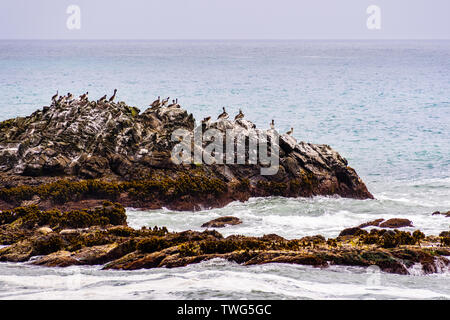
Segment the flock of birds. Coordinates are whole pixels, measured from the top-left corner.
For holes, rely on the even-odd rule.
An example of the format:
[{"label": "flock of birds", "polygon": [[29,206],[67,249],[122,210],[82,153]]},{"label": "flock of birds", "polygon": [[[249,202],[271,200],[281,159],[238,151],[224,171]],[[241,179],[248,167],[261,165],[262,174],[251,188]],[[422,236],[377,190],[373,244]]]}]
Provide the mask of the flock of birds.
[{"label": "flock of birds", "polygon": [[[74,101],[74,95],[70,92],[65,95],[59,96],[59,91],[57,91],[55,95],[52,98],[52,102],[58,104]],[[80,101],[88,101],[88,92],[85,93],[78,97]],[[113,94],[109,99],[108,101],[111,102],[115,99],[117,91],[117,89],[114,89],[114,93]],[[107,95],[105,95],[98,100],[97,99],[97,103],[104,102],[107,100]]]},{"label": "flock of birds", "polygon": [[[170,105],[169,102],[170,97],[161,100],[159,95],[158,98],[149,105],[151,109],[164,108],[180,108],[180,105],[178,103],[178,99],[174,99]],[[66,102],[70,102],[74,100],[74,95],[70,93],[66,93],[68,94],[60,97],[58,91],[52,98],[52,102],[59,104]],[[223,106],[223,112],[218,116],[217,120],[227,119],[230,117]],[[244,118],[244,114],[240,108],[239,113],[234,117],[235,121],[240,120]],[[79,96],[79,101],[88,101],[88,92]],[[109,102],[113,102],[116,96],[117,90],[118,89],[114,89],[114,93],[108,100]],[[105,95],[96,102],[99,103],[107,101],[107,95]],[[211,119],[211,115],[203,119],[202,123],[208,123]],[[274,120],[272,118],[270,125],[270,127],[273,131],[275,128]],[[292,126],[291,129],[285,133],[292,136],[293,130]]]}]

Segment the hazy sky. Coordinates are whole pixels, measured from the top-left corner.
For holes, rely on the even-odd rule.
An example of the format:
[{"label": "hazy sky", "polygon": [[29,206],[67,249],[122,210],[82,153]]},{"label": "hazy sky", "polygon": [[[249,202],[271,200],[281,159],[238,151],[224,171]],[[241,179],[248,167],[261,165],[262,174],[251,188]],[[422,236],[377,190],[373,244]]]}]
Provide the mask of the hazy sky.
[{"label": "hazy sky", "polygon": [[[98,0],[0,0],[0,39],[304,39],[376,39],[380,38],[413,39],[450,39],[450,0],[259,0],[128,0],[124,1]],[[369,30],[366,25],[367,16],[366,10],[369,5],[378,5],[381,10],[381,30]],[[81,30],[70,30],[65,26],[69,16],[66,12],[67,7],[73,4],[81,8]]]}]

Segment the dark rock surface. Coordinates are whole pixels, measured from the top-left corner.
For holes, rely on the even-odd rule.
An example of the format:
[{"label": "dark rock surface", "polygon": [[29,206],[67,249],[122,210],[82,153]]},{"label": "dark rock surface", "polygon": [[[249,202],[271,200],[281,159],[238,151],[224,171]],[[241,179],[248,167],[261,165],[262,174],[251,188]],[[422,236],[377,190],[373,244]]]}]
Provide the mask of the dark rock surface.
[{"label": "dark rock surface", "polygon": [[201,227],[208,228],[219,228],[224,227],[230,225],[234,225],[241,224],[242,222],[239,218],[231,216],[223,216],[225,217],[220,217],[216,219],[214,219],[208,222],[203,224]]},{"label": "dark rock surface", "polygon": [[450,217],[450,211],[444,212],[436,211],[431,214],[433,215],[444,215],[446,217]]},{"label": "dark rock surface", "polygon": [[129,270],[164,267],[171,268],[184,266],[216,258],[224,259],[245,265],[255,265],[269,263],[283,263],[308,265],[325,269],[330,265],[363,266],[377,265],[385,272],[401,274],[409,274],[408,268],[420,262],[424,274],[439,272],[448,267],[450,263],[446,256],[450,255],[449,238],[448,232],[444,232],[438,237],[426,236],[418,230],[412,233],[395,230],[373,230],[369,233],[361,228],[354,232],[343,231],[344,237],[326,239],[320,235],[310,236],[289,240],[274,234],[257,237],[235,235],[224,237],[216,231],[208,230],[201,232],[188,230],[183,232],[170,232],[165,228],[144,228],[137,230],[127,226],[124,208],[120,204],[104,202],[99,208],[77,211],[62,212],[55,210],[41,212],[34,206],[1,212],[0,231],[0,244],[9,246],[0,249],[0,261],[25,262],[40,266],[55,267],[65,267],[73,265],[102,265],[104,269],[114,269]]},{"label": "dark rock surface", "polygon": [[364,223],[358,226],[358,228],[363,228],[371,226],[379,226],[382,221],[383,223],[384,219],[380,218],[381,219],[375,219],[375,220]]},{"label": "dark rock surface", "polygon": [[[194,130],[196,123],[192,115],[179,106],[149,108],[143,112],[122,102],[92,101],[77,99],[68,101],[62,100],[26,116],[0,122],[0,210],[20,205],[38,204],[43,210],[57,204],[44,194],[31,190],[16,190],[16,194],[6,192],[13,187],[50,185],[61,180],[74,181],[97,179],[115,184],[134,181],[160,182],[159,188],[163,191],[152,197],[144,193],[149,187],[136,185],[127,187],[111,185],[106,192],[94,192],[90,189],[75,194],[74,202],[87,199],[110,199],[128,206],[155,208],[166,206],[178,210],[193,210],[208,207],[219,207],[235,200],[245,200],[252,196],[282,195],[291,197],[335,194],[340,196],[362,199],[373,198],[363,182],[352,168],[347,165],[347,161],[327,145],[319,145],[296,141],[292,136],[280,135],[280,166],[277,174],[270,176],[260,175],[261,166],[252,164],[240,165],[215,164],[209,165],[202,164],[176,165],[170,159],[172,148],[177,142],[171,140],[171,134],[176,129]],[[245,119],[234,121],[222,119],[202,126],[219,130],[230,129],[247,137],[249,129],[256,127]],[[185,181],[183,174],[198,179],[194,183]],[[185,183],[187,188],[178,188],[178,183]],[[210,186],[215,184],[220,186],[204,188],[203,182]],[[167,179],[171,179],[172,185],[167,186]]]},{"label": "dark rock surface", "polygon": [[413,226],[411,221],[407,219],[399,218],[391,218],[393,219],[389,219],[379,224],[379,227],[384,228],[394,228],[411,227]]}]

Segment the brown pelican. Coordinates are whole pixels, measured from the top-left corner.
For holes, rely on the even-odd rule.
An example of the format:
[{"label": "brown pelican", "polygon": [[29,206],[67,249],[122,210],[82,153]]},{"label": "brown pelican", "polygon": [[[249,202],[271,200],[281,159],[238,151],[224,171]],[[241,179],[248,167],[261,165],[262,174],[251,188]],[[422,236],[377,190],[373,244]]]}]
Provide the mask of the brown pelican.
[{"label": "brown pelican", "polygon": [[227,119],[228,117],[228,115],[225,110],[225,107],[223,107],[223,111],[218,117],[218,119]]},{"label": "brown pelican", "polygon": [[155,100],[149,105],[153,108],[155,108],[159,107],[161,102],[160,101],[160,96],[157,97],[159,98]]},{"label": "brown pelican", "polygon": [[65,102],[66,100],[66,96],[60,96],[60,97],[57,102],[59,104],[61,104]]},{"label": "brown pelican", "polygon": [[106,100],[107,96],[108,95],[105,95],[99,99],[98,102],[102,102]]},{"label": "brown pelican", "polygon": [[275,129],[274,125],[274,121],[273,118],[270,124],[270,127],[273,131]]},{"label": "brown pelican", "polygon": [[112,96],[110,97],[109,102],[112,102],[114,99],[116,95],[117,91],[117,89],[114,89],[114,92]]},{"label": "brown pelican", "polygon": [[88,94],[88,92],[86,92],[86,93],[80,96],[80,100],[83,100],[81,101],[86,100],[87,100]]},{"label": "brown pelican", "polygon": [[55,101],[58,96],[58,89],[57,92],[52,98],[52,101]]},{"label": "brown pelican", "polygon": [[172,102],[169,106],[168,104],[168,108],[175,107],[176,105],[175,100],[172,100]]},{"label": "brown pelican", "polygon": [[288,135],[292,135],[293,131],[293,130],[292,126],[291,129],[287,132],[285,133]]},{"label": "brown pelican", "polygon": [[239,113],[235,116],[235,120],[238,120],[244,118],[244,114],[243,114],[241,109],[239,109]]},{"label": "brown pelican", "polygon": [[165,98],[167,99],[162,100],[161,107],[167,106],[168,102],[170,97]]}]

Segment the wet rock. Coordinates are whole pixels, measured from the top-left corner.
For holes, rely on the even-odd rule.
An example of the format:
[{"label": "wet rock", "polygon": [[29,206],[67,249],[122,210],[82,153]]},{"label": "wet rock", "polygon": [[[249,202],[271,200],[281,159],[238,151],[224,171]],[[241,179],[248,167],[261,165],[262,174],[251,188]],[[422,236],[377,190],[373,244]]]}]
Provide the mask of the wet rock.
[{"label": "wet rock", "polygon": [[31,200],[25,200],[20,203],[20,206],[25,207],[30,206],[37,205],[39,204],[41,200],[39,196],[35,195],[34,195]]},{"label": "wet rock", "polygon": [[362,224],[357,227],[359,228],[363,228],[371,226],[379,226],[382,221],[383,223],[384,219],[380,218],[381,219],[376,219]]},{"label": "wet rock", "polygon": [[433,215],[443,215],[447,217],[450,217],[450,211],[446,212],[444,212],[436,211],[431,214]]},{"label": "wet rock", "polygon": [[411,227],[413,226],[411,221],[407,219],[397,218],[391,218],[393,219],[389,219],[379,225],[379,227],[384,228],[394,228]]},{"label": "wet rock", "polygon": [[[116,205],[105,203],[102,207],[89,211],[94,217],[89,226],[82,228],[62,228],[72,213],[67,215],[56,212],[41,213],[36,207],[14,209],[19,218],[8,213],[2,216],[0,228],[0,239],[11,245],[0,249],[0,261],[21,262],[28,261],[35,265],[51,267],[64,267],[74,265],[103,265],[103,269],[133,270],[145,268],[174,268],[218,258],[246,265],[273,263],[283,263],[307,265],[324,268],[330,265],[363,266],[378,265],[383,271],[400,274],[409,274],[408,268],[415,264],[421,263],[424,273],[442,272],[450,263],[446,257],[450,252],[448,232],[441,233],[439,237],[427,236],[418,230],[413,233],[396,230],[374,229],[369,233],[360,228],[349,228],[343,231],[339,237],[326,241],[322,235],[309,236],[288,240],[273,233],[262,237],[248,237],[240,235],[233,235],[225,238],[215,230],[197,231],[170,232],[165,228],[157,228],[136,230],[127,226],[126,222],[117,225],[105,224],[104,218],[112,222],[121,222],[120,213]],[[45,218],[45,225],[52,225],[52,229],[43,225],[37,217]],[[71,218],[84,219],[78,212]],[[111,214],[114,212],[118,213],[117,221]],[[68,225],[81,225],[77,221]]]},{"label": "wet rock", "polygon": [[220,217],[203,224],[201,227],[206,228],[221,228],[230,225],[234,225],[241,224],[242,222],[239,218],[231,216],[223,216],[225,217]]},{"label": "wet rock", "polygon": [[[36,204],[48,208],[70,202],[89,200],[116,200],[125,205],[141,208],[154,208],[169,207],[176,210],[193,210],[223,206],[233,201],[247,199],[252,196],[282,195],[291,197],[334,194],[346,197],[365,199],[373,197],[356,173],[339,154],[327,145],[318,145],[295,141],[294,137],[285,134],[280,137],[280,155],[278,171],[274,176],[262,176],[262,165],[228,165],[206,164],[176,165],[171,160],[171,153],[177,141],[172,141],[171,135],[176,129],[194,130],[195,118],[182,108],[160,108],[148,109],[141,113],[136,107],[129,106],[122,102],[100,102],[75,99],[69,102],[53,103],[50,107],[35,112],[30,116],[7,120],[0,123],[0,201],[0,210],[12,204],[16,206]],[[265,133],[247,119],[235,121],[224,119],[209,123],[209,127],[222,131],[229,129],[246,139],[251,139],[250,129]],[[55,181],[66,181],[77,182],[81,179],[98,179],[100,183],[92,183],[86,188],[67,188],[73,193],[57,199],[45,190],[53,189]],[[198,177],[202,180],[184,186],[179,184],[185,183],[185,176]],[[219,188],[201,188],[210,181],[216,184],[218,180],[224,185]],[[246,190],[234,190],[244,181],[250,182]],[[152,186],[134,183],[143,180],[152,181]],[[259,181],[265,181],[269,184],[262,190],[258,186]],[[273,182],[285,185],[281,195],[279,188]],[[17,186],[34,187],[26,190],[16,190]],[[207,143],[195,147],[203,152]],[[248,156],[254,151],[247,148],[244,153]],[[167,186],[168,179],[175,181],[173,186]],[[269,136],[275,137],[275,131],[268,130]],[[148,192],[149,188],[157,192]]]},{"label": "wet rock", "polygon": [[48,234],[54,231],[51,228],[47,227],[40,227],[42,228],[38,228],[37,231],[38,232],[45,235],[46,234]]},{"label": "wet rock", "polygon": [[74,252],[60,251],[41,257],[32,262],[32,264],[53,267],[57,266],[60,267],[65,267],[73,265],[90,265],[103,264],[108,261],[122,257],[117,250],[119,244],[113,243],[99,246],[86,247]]},{"label": "wet rock", "polygon": [[357,235],[366,234],[367,232],[359,227],[353,227],[351,228],[347,228],[343,230],[340,232],[339,237],[348,236],[352,236]]}]

